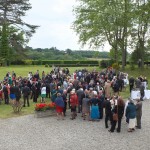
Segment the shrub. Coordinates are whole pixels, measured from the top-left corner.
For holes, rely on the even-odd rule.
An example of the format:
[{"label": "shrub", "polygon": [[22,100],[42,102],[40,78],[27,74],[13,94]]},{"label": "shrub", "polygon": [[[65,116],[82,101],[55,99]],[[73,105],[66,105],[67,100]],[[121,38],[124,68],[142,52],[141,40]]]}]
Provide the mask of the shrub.
[{"label": "shrub", "polygon": [[25,65],[25,64],[24,60],[15,60],[11,62],[11,65]]},{"label": "shrub", "polygon": [[75,66],[81,65],[86,66],[90,65],[91,66],[99,66],[99,61],[95,60],[23,60],[19,61],[13,61],[12,64],[15,65],[45,65],[49,64],[49,66],[56,65],[54,66],[58,65],[57,66],[61,65],[64,66],[62,65],[66,66],[73,65],[73,66],[77,65]]},{"label": "shrub", "polygon": [[130,62],[130,70],[135,70],[135,66],[133,62]]},{"label": "shrub", "polygon": [[107,68],[108,66],[108,62],[106,60],[102,60],[100,63],[100,67],[103,68]]},{"label": "shrub", "polygon": [[49,65],[47,64],[45,64],[45,67],[49,67]]},{"label": "shrub", "polygon": [[24,60],[24,64],[27,65],[32,65],[32,60]]},{"label": "shrub", "polygon": [[112,66],[114,69],[119,70],[120,67],[118,63],[113,63]]}]

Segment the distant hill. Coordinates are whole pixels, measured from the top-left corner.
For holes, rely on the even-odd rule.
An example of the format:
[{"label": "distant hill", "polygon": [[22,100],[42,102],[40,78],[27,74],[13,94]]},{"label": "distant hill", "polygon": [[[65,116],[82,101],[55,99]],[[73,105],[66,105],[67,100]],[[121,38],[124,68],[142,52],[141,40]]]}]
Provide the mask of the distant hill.
[{"label": "distant hill", "polygon": [[86,50],[88,51],[82,50],[76,50],[66,49],[65,51],[59,50],[55,47],[42,49],[43,48],[38,48],[34,49],[31,47],[26,47],[25,50],[26,50],[25,54],[26,52],[26,56],[27,58],[25,59],[40,60],[79,60],[83,59],[81,60],[94,59],[108,59],[109,57],[109,52],[103,51],[102,52],[96,51]]}]

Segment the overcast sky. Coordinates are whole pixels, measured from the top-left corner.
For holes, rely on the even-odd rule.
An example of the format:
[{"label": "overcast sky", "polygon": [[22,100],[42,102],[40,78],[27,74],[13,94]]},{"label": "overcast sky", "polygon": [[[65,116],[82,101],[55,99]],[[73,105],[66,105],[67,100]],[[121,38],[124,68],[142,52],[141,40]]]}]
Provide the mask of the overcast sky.
[{"label": "overcast sky", "polygon": [[68,48],[72,50],[84,49],[88,49],[88,46],[81,48],[81,46],[78,42],[78,38],[75,33],[71,28],[72,23],[75,19],[72,12],[73,8],[76,4],[76,0],[30,0],[31,6],[32,4],[32,9],[27,12],[27,16],[24,19],[26,22],[34,25],[38,25],[41,26],[37,29],[36,33],[32,36],[28,45],[34,48],[47,48],[56,47],[60,50],[64,50]]}]

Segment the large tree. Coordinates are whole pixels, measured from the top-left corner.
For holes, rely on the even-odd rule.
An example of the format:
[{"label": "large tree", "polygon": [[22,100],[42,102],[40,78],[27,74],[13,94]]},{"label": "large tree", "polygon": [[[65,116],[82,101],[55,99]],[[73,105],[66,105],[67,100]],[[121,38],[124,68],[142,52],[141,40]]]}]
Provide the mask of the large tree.
[{"label": "large tree", "polygon": [[149,32],[150,30],[150,0],[136,0],[136,3],[135,3],[133,12],[134,16],[134,22],[131,34],[132,36],[132,45],[134,45],[134,51],[132,55],[136,55],[131,57],[135,59],[132,60],[138,61],[140,59],[142,63],[142,67],[143,67],[144,61],[146,58],[147,53],[148,51],[147,47],[149,42],[150,36]]},{"label": "large tree", "polygon": [[[32,8],[30,2],[29,4],[29,0],[1,0],[0,3],[0,18],[1,34],[1,44],[0,48],[1,56],[2,57],[7,60],[9,60],[9,49],[11,48],[12,44],[15,45],[15,49],[18,42],[16,37],[20,37],[17,35],[22,34],[23,34],[23,38],[26,38],[24,39],[31,37],[34,32],[35,34],[35,29],[39,26],[31,25],[23,21],[22,16],[23,18],[26,14],[26,10],[27,11]],[[16,30],[12,33],[11,31],[11,36],[9,30],[11,28],[14,27]],[[20,51],[22,50],[22,45],[20,44],[17,48],[20,46],[21,48],[19,49]]]},{"label": "large tree", "polygon": [[131,25],[131,17],[128,15],[131,9],[131,5],[130,5],[129,1],[125,0],[121,1],[117,0],[81,0],[80,4],[74,10],[76,16],[76,20],[74,22],[74,28],[78,35],[79,33],[79,40],[83,45],[89,43],[91,47],[92,46],[100,46],[106,42],[107,40],[112,47],[114,51],[114,59],[117,63],[119,57],[118,55],[118,51],[122,51],[122,65],[124,69],[124,67],[126,63],[126,58],[127,38],[129,29],[128,29]]},{"label": "large tree", "polygon": [[75,7],[74,11],[76,16],[76,19],[73,24],[74,29],[79,36],[79,41],[83,44],[90,44],[90,46],[95,46],[99,47],[107,41],[108,41],[112,48],[114,55],[114,59],[117,63],[119,56],[119,50],[122,54],[122,68],[124,69],[126,62],[127,49],[136,49],[141,52],[139,56],[140,56],[143,61],[144,48],[147,42],[148,32],[149,27],[150,9],[150,0],[113,0],[80,0],[79,5]]}]

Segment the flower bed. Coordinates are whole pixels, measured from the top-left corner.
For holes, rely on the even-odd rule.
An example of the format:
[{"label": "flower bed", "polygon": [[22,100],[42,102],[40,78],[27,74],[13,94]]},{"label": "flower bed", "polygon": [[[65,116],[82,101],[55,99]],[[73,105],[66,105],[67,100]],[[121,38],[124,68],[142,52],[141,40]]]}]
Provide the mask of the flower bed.
[{"label": "flower bed", "polygon": [[35,117],[39,118],[42,117],[52,116],[56,114],[55,109],[55,104],[53,103],[45,104],[47,103],[39,103],[41,104],[36,104],[35,109]]}]

